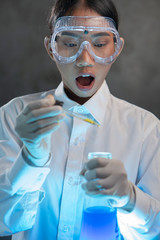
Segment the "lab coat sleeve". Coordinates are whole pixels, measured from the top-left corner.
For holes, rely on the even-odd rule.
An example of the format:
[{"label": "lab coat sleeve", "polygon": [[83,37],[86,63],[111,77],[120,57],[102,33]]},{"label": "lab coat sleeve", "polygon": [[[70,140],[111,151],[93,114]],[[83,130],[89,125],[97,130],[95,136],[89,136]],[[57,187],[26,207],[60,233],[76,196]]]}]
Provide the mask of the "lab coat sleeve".
[{"label": "lab coat sleeve", "polygon": [[0,236],[10,235],[14,233],[28,229],[32,227],[34,223],[38,206],[44,197],[44,192],[42,188],[42,185],[50,171],[48,167],[34,167],[27,164],[23,158],[22,152],[22,148],[23,144],[15,133],[14,129],[16,116],[17,116],[24,106],[24,105],[21,99],[16,99],[0,109]]},{"label": "lab coat sleeve", "polygon": [[[160,239],[160,121],[155,118],[148,117],[146,121],[144,128],[144,135],[141,154],[141,157],[139,165],[139,169],[135,186],[136,198],[136,203],[133,211],[129,213],[124,211],[118,211],[118,215],[120,220],[121,229],[125,229],[124,233],[125,239],[148,240],[156,240]],[[130,231],[126,231],[127,228]]]}]

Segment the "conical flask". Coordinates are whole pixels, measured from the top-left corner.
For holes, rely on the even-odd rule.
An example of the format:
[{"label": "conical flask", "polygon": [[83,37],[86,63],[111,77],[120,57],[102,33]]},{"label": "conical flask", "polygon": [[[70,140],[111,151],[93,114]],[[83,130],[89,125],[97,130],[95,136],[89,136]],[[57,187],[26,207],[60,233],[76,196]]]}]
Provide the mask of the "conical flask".
[{"label": "conical flask", "polygon": [[[117,209],[115,208],[109,207],[109,205],[107,205],[107,200],[105,196],[90,196],[86,194],[85,196],[83,209],[82,220],[80,238],[80,240],[122,240],[118,225],[117,216]],[[92,152],[88,154],[88,160],[90,160],[98,157],[112,159],[112,157],[111,153],[105,152]]]}]

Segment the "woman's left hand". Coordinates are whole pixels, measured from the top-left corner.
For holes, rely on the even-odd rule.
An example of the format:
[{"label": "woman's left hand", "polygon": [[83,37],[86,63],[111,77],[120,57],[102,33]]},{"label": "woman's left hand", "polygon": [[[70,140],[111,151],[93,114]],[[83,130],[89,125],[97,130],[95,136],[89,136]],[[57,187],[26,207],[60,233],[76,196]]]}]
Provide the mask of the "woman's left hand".
[{"label": "woman's left hand", "polygon": [[135,195],[134,188],[132,183],[128,181],[127,176],[127,174],[124,165],[120,160],[101,158],[97,158],[90,160],[85,166],[85,167],[82,171],[84,176],[87,181],[86,183],[82,184],[82,188],[86,191],[86,194],[91,195],[94,197],[99,196],[105,196],[107,199],[108,205],[112,207],[118,207],[122,208],[126,210],[130,210],[134,207],[135,199]]}]

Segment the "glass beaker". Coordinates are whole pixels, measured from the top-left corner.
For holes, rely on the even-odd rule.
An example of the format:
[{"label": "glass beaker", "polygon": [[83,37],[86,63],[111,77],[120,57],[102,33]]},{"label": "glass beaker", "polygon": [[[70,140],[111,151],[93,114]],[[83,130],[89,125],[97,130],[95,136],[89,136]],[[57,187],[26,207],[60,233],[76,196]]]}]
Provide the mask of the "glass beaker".
[{"label": "glass beaker", "polygon": [[[85,195],[84,205],[83,209],[82,222],[81,227],[80,240],[121,240],[121,236],[118,225],[117,216],[117,212],[116,208],[112,208],[108,206],[107,205],[107,200],[105,196],[91,196]],[[112,157],[111,153],[105,152],[93,152],[88,154],[88,159],[91,160],[91,159],[101,157],[111,159]]]}]

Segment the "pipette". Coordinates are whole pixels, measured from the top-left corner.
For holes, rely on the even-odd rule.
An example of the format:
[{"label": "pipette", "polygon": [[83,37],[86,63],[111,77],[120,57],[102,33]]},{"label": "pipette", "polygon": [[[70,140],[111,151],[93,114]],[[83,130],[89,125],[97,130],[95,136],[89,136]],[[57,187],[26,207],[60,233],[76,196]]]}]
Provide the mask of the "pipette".
[{"label": "pipette", "polygon": [[[94,125],[99,127],[100,125],[100,124],[93,120],[89,118],[87,118],[84,116],[83,115],[72,112],[73,111],[63,109],[63,112],[70,116],[75,117],[79,119]],[[63,107],[63,102],[58,100],[56,100],[55,105],[59,105],[59,106]],[[46,97],[50,98],[54,98],[52,94],[50,94]]]},{"label": "pipette", "polygon": [[84,116],[73,112],[68,110],[63,110],[63,112],[70,116],[75,117],[79,119],[89,123],[95,125],[99,127],[100,125],[100,124],[93,120],[89,118],[87,118]]}]

